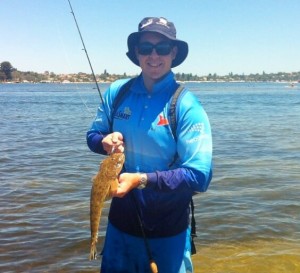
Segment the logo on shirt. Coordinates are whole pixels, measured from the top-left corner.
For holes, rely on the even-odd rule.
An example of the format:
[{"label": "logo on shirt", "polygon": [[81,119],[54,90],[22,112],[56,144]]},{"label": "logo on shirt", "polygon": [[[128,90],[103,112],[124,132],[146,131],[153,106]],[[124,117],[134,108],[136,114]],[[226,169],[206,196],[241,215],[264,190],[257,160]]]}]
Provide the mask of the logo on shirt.
[{"label": "logo on shirt", "polygon": [[193,127],[189,128],[188,132],[197,132],[202,133],[204,130],[204,123],[197,123],[193,125],[191,126]]},{"label": "logo on shirt", "polygon": [[116,113],[114,117],[114,118],[119,119],[128,120],[130,117],[132,113],[129,107],[125,107],[123,111],[121,110]]},{"label": "logo on shirt", "polygon": [[161,114],[159,116],[159,120],[157,124],[158,126],[162,126],[170,124],[169,123],[168,119]]}]

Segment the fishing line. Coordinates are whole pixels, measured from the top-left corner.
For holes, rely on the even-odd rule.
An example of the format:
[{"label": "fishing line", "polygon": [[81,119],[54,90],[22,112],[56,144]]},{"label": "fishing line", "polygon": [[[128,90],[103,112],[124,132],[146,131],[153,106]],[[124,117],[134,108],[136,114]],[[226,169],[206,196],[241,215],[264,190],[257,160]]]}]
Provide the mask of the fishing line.
[{"label": "fishing line", "polygon": [[[84,42],[79,26],[77,22],[76,17],[71,4],[70,0],[68,0],[69,5],[71,10],[71,15],[72,13],[78,32],[83,46],[83,50],[84,50],[90,67],[94,81],[96,85],[97,90],[102,104],[104,104],[104,100],[99,87],[98,82],[95,75],[90,59]],[[106,111],[104,107],[104,112],[108,120],[110,120],[109,117],[108,113]]]},{"label": "fishing line", "polygon": [[[56,18],[56,31],[57,31],[61,46],[63,49],[65,60],[67,64],[67,65],[70,69],[72,67],[70,62],[69,55],[67,52],[64,41],[63,37],[64,37],[61,31],[61,28]],[[83,97],[85,96],[82,96],[82,91],[81,93],[82,88],[79,88],[78,84],[76,83],[74,89],[75,87],[76,94],[78,94],[82,104],[84,105],[86,109],[89,114],[89,116],[93,117],[94,115],[94,110],[92,110],[89,106],[87,102],[88,100]]]}]

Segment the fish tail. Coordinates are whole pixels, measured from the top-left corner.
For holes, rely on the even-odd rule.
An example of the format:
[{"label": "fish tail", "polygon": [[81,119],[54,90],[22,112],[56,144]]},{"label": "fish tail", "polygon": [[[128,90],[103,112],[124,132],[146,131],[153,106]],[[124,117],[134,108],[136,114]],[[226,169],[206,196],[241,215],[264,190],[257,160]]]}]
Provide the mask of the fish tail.
[{"label": "fish tail", "polygon": [[92,260],[96,260],[97,256],[97,250],[95,242],[94,245],[92,242],[90,250],[90,255],[89,259],[90,261]]}]

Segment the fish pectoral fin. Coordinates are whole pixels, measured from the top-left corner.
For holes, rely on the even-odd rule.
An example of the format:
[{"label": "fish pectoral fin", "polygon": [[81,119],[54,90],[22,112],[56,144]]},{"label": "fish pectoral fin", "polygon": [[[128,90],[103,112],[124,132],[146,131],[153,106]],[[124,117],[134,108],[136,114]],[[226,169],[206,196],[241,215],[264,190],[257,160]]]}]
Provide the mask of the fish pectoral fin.
[{"label": "fish pectoral fin", "polygon": [[108,193],[105,197],[104,202],[109,201],[111,198],[112,200],[112,196],[111,193]]},{"label": "fish pectoral fin", "polygon": [[105,201],[107,201],[111,199],[114,192],[116,192],[118,187],[118,179],[115,179],[114,181],[113,179],[109,187],[108,193],[105,197]]}]

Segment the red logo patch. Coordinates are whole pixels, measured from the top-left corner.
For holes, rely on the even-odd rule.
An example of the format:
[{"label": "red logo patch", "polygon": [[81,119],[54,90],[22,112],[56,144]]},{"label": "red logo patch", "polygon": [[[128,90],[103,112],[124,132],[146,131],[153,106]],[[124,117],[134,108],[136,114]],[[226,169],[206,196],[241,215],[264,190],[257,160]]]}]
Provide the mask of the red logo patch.
[{"label": "red logo patch", "polygon": [[168,125],[169,123],[168,119],[164,117],[161,115],[159,115],[159,122],[156,124],[160,126]]}]

